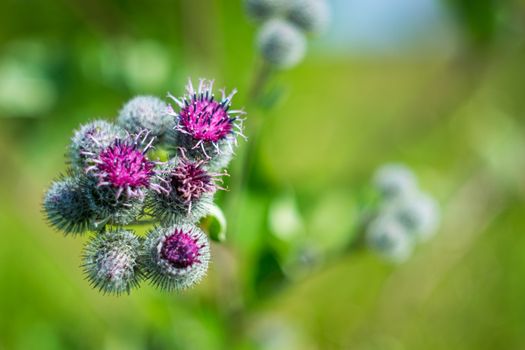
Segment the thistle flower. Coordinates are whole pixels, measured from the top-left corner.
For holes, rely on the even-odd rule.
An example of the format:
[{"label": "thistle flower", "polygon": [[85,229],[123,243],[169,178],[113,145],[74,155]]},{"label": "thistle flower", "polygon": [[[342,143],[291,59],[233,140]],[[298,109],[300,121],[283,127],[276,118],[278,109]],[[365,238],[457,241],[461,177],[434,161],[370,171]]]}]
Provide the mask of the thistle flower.
[{"label": "thistle flower", "polygon": [[197,91],[193,86],[190,79],[186,88],[186,95],[179,99],[173,96],[169,95],[179,108],[177,113],[172,107],[170,114],[176,117],[176,125],[172,140],[178,147],[186,150],[189,158],[198,161],[202,160],[206,161],[210,169],[219,169],[225,167],[230,161],[237,143],[237,135],[244,137],[242,133],[242,119],[238,116],[246,113],[241,110],[230,110],[231,102],[236,90],[227,95],[224,90],[221,90],[222,96],[220,101],[216,101],[213,92],[213,82],[201,79]]},{"label": "thistle flower", "polygon": [[85,247],[83,257],[83,267],[86,276],[92,286],[99,289],[105,293],[115,294],[119,295],[125,292],[129,294],[130,290],[138,285],[141,278],[138,261],[140,250],[140,241],[132,232],[124,230],[105,232],[91,238]]},{"label": "thistle flower", "polygon": [[208,213],[213,203],[213,196],[217,189],[223,189],[217,185],[218,178],[221,174],[209,172],[204,165],[204,161],[194,161],[187,159],[183,150],[181,157],[175,157],[167,163],[160,166],[159,174],[154,184],[159,189],[151,192],[148,202],[148,206],[151,210],[154,216],[167,223],[196,222]]},{"label": "thistle flower", "polygon": [[410,196],[407,196],[399,199],[390,205],[392,213],[402,225],[406,228],[408,232],[414,235],[418,239],[422,241],[426,240],[433,236],[437,230],[439,219],[439,207],[436,201],[429,194],[418,192]]},{"label": "thistle flower", "polygon": [[172,125],[172,119],[168,112],[168,106],[165,102],[158,98],[153,96],[137,96],[126,103],[120,111],[117,120],[118,124],[131,133],[136,134],[146,129],[150,135],[157,138],[157,140],[165,134]]},{"label": "thistle flower", "polygon": [[207,270],[210,254],[209,242],[206,236],[196,225],[185,224],[170,226],[165,228],[158,227],[149,232],[144,244],[143,259],[145,274],[150,279],[152,284],[168,291],[185,289],[199,282],[204,276]]},{"label": "thistle flower", "polygon": [[69,158],[73,170],[81,172],[86,165],[86,161],[94,156],[104,148],[113,143],[116,138],[123,137],[125,134],[124,130],[113,124],[103,120],[96,120],[80,127],[73,135],[69,149]]},{"label": "thistle flower", "polygon": [[141,210],[145,196],[145,192],[150,186],[151,180],[155,174],[154,170],[155,164],[147,158],[146,154],[151,145],[152,141],[144,147],[141,146],[147,138],[147,134],[140,140],[141,134],[136,135],[135,138],[117,139],[111,144],[100,151],[96,157],[88,161],[90,165],[85,169],[88,179],[86,186],[92,187],[88,194],[88,198],[91,208],[101,221],[108,220],[118,224],[126,224],[134,220]]},{"label": "thistle flower", "polygon": [[258,33],[257,42],[258,49],[265,60],[276,67],[281,68],[291,68],[300,62],[304,57],[306,49],[306,40],[304,36],[297,27],[283,20],[277,19],[272,19],[265,22]]},{"label": "thistle flower", "polygon": [[66,176],[68,177],[61,177],[52,184],[45,194],[43,202],[43,210],[49,223],[57,229],[62,231],[67,234],[72,234],[81,233],[89,229],[90,223],[93,215],[87,202],[84,190],[78,177]]},{"label": "thistle flower", "polygon": [[386,260],[399,263],[408,259],[412,253],[413,247],[413,242],[408,232],[400,223],[400,222],[391,216],[387,215],[379,215],[368,226],[366,234],[366,239],[369,247]]},{"label": "thistle flower", "polygon": [[374,176],[373,183],[375,187],[385,199],[392,199],[407,195],[409,195],[417,189],[417,179],[411,170],[405,166],[400,164],[387,164],[380,167],[376,172]]},{"label": "thistle flower", "polygon": [[269,18],[277,16],[284,12],[286,5],[286,0],[245,0],[245,9],[248,16],[252,19],[256,21],[260,21],[265,20]]},{"label": "thistle flower", "polygon": [[326,0],[292,0],[287,10],[286,17],[289,21],[305,32],[315,34],[322,32],[326,27],[329,21],[330,13],[328,4]]}]

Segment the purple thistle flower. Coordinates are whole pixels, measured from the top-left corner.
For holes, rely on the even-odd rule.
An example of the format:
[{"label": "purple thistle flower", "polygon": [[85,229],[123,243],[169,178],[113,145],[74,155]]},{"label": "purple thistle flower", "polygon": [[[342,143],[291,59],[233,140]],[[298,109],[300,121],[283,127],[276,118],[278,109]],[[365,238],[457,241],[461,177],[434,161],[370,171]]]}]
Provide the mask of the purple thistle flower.
[{"label": "purple thistle flower", "polygon": [[166,237],[161,249],[161,257],[171,263],[175,268],[186,268],[200,262],[199,257],[199,249],[201,248],[196,238],[194,238],[177,227],[174,233]]},{"label": "purple thistle flower", "polygon": [[213,80],[200,79],[198,89],[194,89],[191,79],[186,87],[186,95],[179,99],[169,94],[168,96],[177,104],[180,109],[177,113],[170,107],[170,114],[176,117],[176,130],[179,136],[177,140],[178,146],[186,148],[192,158],[203,159],[208,161],[214,157],[224,154],[229,158],[218,163],[218,168],[226,165],[233,152],[233,147],[237,144],[236,135],[246,138],[242,133],[242,119],[238,116],[246,113],[242,110],[230,110],[232,98],[237,93],[235,89],[227,96],[225,90],[221,90],[222,96],[220,101],[215,100],[213,92]]},{"label": "purple thistle flower", "polygon": [[127,140],[117,139],[114,143],[102,150],[95,159],[91,161],[95,164],[86,168],[86,173],[92,173],[98,180],[97,186],[108,186],[116,190],[116,197],[119,198],[124,191],[130,197],[143,197],[142,189],[149,187],[151,179],[155,174],[154,169],[155,164],[147,158],[146,153],[150,146],[151,142],[145,148],[141,149],[137,141],[131,142]]},{"label": "purple thistle flower", "polygon": [[187,158],[184,150],[180,150],[181,156],[176,158],[158,168],[158,175],[155,181],[149,186],[156,191],[151,193],[148,204],[155,216],[159,217],[164,222],[195,222],[207,214],[213,202],[213,195],[219,189],[225,190],[216,183],[223,181],[218,177],[228,174],[210,172],[205,166],[204,161],[194,161]]},{"label": "purple thistle flower", "polygon": [[203,167],[203,161],[195,162],[191,161],[184,157],[181,157],[178,166],[173,169],[171,173],[171,184],[172,190],[175,190],[184,203],[191,205],[192,202],[199,199],[204,193],[213,193],[218,189],[222,189],[215,184],[216,176],[222,175],[209,173]]},{"label": "purple thistle flower", "polygon": [[210,257],[209,241],[203,231],[196,226],[191,224],[185,224],[166,227],[158,227],[150,231],[144,243],[144,251],[142,260],[144,263],[144,270],[146,275],[154,285],[167,290],[179,290],[187,288],[195,284],[203,278],[207,270]]}]

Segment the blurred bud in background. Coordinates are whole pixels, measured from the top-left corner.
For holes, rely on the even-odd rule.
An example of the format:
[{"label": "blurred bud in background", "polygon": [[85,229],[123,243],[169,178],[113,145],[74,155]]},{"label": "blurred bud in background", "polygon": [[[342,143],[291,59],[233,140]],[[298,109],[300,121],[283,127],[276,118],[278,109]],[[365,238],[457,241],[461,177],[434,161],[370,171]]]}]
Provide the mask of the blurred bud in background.
[{"label": "blurred bud in background", "polygon": [[291,68],[300,62],[304,57],[306,50],[306,39],[299,29],[287,22],[279,19],[272,19],[263,24],[258,34],[257,41],[257,46],[262,57],[269,63],[280,68]]}]

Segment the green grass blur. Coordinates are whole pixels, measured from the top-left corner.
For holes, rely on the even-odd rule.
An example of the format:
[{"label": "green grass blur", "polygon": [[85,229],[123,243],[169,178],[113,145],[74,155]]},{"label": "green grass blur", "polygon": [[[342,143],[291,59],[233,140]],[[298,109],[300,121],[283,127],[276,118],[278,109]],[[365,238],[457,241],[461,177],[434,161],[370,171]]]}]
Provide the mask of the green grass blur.
[{"label": "green grass blur", "polygon": [[[441,349],[525,349],[525,117],[525,3],[518,1],[446,1],[460,40],[454,54],[355,55],[324,44],[323,37],[313,39],[306,60],[296,68],[273,75],[268,90],[280,92],[272,110],[247,105],[249,84],[259,63],[254,47],[255,26],[245,18],[240,0],[195,0],[135,2],[111,1],[4,0],[0,4],[0,264],[0,349],[360,349],[364,350]],[[65,171],[64,156],[73,128],[96,117],[113,118],[123,103],[136,94],[180,94],[188,77],[214,77],[218,85],[239,90],[235,106],[245,105],[253,124],[261,122],[253,170],[235,203],[228,202],[236,189],[220,194],[230,227],[225,245],[213,245],[213,262],[207,279],[196,288],[181,294],[162,293],[145,284],[129,296],[107,297],[90,288],[79,269],[81,248],[87,237],[65,238],[46,225],[39,208],[43,192],[57,174]],[[269,218],[272,206],[282,197],[295,205],[299,220],[295,233],[302,246],[313,251],[320,262],[336,254],[356,223],[361,196],[377,166],[390,161],[403,162],[415,170],[423,188],[438,197],[443,209],[441,230],[434,239],[418,247],[415,256],[400,266],[389,265],[367,250],[345,257],[320,270],[315,267],[289,271],[285,262],[297,253],[274,233]],[[290,285],[282,286],[283,274],[292,276]]]}]

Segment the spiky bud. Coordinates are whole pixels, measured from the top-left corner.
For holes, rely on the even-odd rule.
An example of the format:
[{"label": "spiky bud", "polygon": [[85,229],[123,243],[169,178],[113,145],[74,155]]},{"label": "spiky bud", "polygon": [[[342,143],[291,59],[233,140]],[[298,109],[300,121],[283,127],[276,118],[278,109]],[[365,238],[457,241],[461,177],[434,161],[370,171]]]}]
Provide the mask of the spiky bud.
[{"label": "spiky bud", "polygon": [[86,276],[92,286],[99,289],[105,293],[116,294],[129,293],[132,288],[138,286],[141,276],[141,272],[139,268],[140,240],[132,232],[124,230],[104,232],[92,237],[85,247],[83,257],[83,268]]},{"label": "spiky bud", "polygon": [[366,234],[366,239],[369,247],[386,260],[399,263],[405,261],[411,256],[414,244],[410,236],[405,227],[397,220],[391,216],[387,215],[378,215],[368,226]]},{"label": "spiky bud", "polygon": [[90,165],[84,169],[88,180],[85,187],[91,187],[87,197],[92,210],[97,216],[99,221],[107,220],[117,224],[127,224],[134,220],[141,211],[147,189],[148,189],[155,174],[154,168],[155,164],[147,158],[147,152],[152,142],[143,147],[146,136],[141,140],[141,133],[132,138],[118,139],[103,149],[93,158],[87,161]]},{"label": "spiky bud", "polygon": [[423,241],[428,239],[436,233],[439,220],[439,206],[435,199],[426,193],[416,192],[414,194],[400,198],[392,203],[388,205],[391,215],[394,215],[405,228],[418,239]]},{"label": "spiky bud", "polygon": [[329,22],[330,16],[329,6],[326,0],[292,0],[287,10],[286,17],[289,21],[305,32],[314,34],[318,34],[326,28]]},{"label": "spiky bud", "polygon": [[171,117],[168,113],[168,106],[165,102],[158,98],[153,96],[137,96],[127,102],[120,111],[117,120],[118,124],[131,133],[135,134],[144,130],[148,131],[150,136],[154,136],[158,139],[164,135],[172,126],[173,122]]},{"label": "spiky bud", "polygon": [[249,17],[255,21],[262,21],[270,18],[275,17],[283,13],[286,7],[286,0],[245,0],[245,6],[246,12]]},{"label": "spiky bud", "polygon": [[213,81],[208,81],[200,78],[198,89],[194,89],[190,79],[186,88],[186,95],[179,99],[171,95],[168,96],[176,103],[178,110],[171,108],[171,113],[176,119],[176,125],[171,137],[173,145],[180,149],[185,149],[189,158],[199,161],[204,160],[210,169],[216,170],[227,166],[232,157],[235,148],[237,144],[237,135],[244,137],[242,133],[242,119],[238,116],[246,113],[241,110],[230,110],[231,102],[236,90],[226,96],[225,90],[221,90],[222,96],[220,100],[216,100],[213,91]]},{"label": "spiky bud", "polygon": [[109,122],[102,120],[96,120],[82,126],[75,132],[70,145],[68,154],[73,170],[81,172],[86,165],[86,161],[97,155],[102,149],[113,143],[116,138],[123,137],[125,134],[124,130],[117,126]]},{"label": "spiky bud", "polygon": [[216,190],[221,188],[216,183],[219,179],[220,174],[209,172],[205,166],[203,161],[193,161],[186,158],[183,153],[181,157],[176,157],[172,159],[167,163],[159,166],[158,176],[152,186],[154,190],[150,192],[150,196],[147,202],[154,216],[159,218],[162,222],[171,224],[187,222],[192,223],[196,222],[207,214],[213,204],[213,196]]},{"label": "spiky bud", "polygon": [[407,167],[401,164],[392,163],[381,166],[376,172],[373,179],[374,186],[382,196],[385,199],[391,200],[403,196],[410,195],[417,190],[417,179],[413,172]]},{"label": "spiky bud", "polygon": [[54,181],[44,196],[43,205],[43,209],[49,223],[57,229],[62,231],[67,234],[75,234],[82,233],[90,228],[90,225],[93,215],[89,207],[84,189],[79,178],[75,176],[66,176]]},{"label": "spiky bud", "polygon": [[149,232],[144,244],[143,259],[144,268],[146,276],[150,279],[152,284],[168,291],[185,289],[192,286],[200,281],[204,276],[207,270],[210,257],[210,250],[208,240],[204,232],[194,225],[186,224],[182,225],[175,225],[167,227],[158,227]]},{"label": "spiky bud", "polygon": [[304,57],[306,50],[306,39],[299,29],[286,21],[278,19],[272,19],[264,23],[259,32],[257,38],[257,47],[263,58],[272,65],[279,68],[291,68],[300,62]]}]

